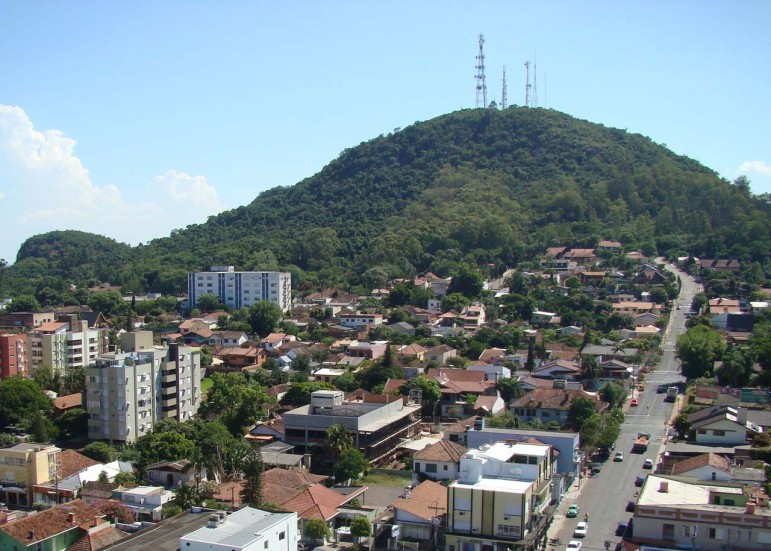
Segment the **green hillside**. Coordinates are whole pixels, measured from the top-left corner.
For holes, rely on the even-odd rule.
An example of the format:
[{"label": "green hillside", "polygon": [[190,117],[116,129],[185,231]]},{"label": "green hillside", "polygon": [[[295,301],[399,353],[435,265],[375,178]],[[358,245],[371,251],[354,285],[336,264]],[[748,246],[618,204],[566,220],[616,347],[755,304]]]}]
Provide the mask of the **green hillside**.
[{"label": "green hillside", "polygon": [[593,246],[601,238],[616,239],[647,252],[687,252],[708,257],[734,257],[767,265],[771,243],[771,208],[768,203],[721,179],[716,173],[639,135],[579,120],[549,109],[510,108],[504,111],[488,109],[464,110],[412,125],[397,133],[379,137],[342,152],[319,173],[296,184],[263,192],[253,202],[134,249],[94,236],[84,262],[69,262],[69,256],[85,238],[78,232],[58,232],[28,239],[6,278],[31,290],[43,276],[103,279],[138,290],[185,291],[185,272],[218,264],[232,264],[241,269],[290,269],[308,285],[334,283],[350,284],[425,271],[446,272],[458,262],[513,265],[552,244]]}]

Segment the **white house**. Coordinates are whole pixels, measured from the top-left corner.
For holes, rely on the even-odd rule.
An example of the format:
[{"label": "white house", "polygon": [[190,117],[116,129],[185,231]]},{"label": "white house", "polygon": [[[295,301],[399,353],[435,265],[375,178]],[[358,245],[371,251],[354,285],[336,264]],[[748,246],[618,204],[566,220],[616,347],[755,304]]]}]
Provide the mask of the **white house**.
[{"label": "white house", "polygon": [[427,548],[429,543],[436,535],[437,528],[446,514],[447,506],[447,491],[445,486],[432,481],[426,480],[401,498],[396,500],[393,504],[394,516],[394,521],[401,529],[400,540],[415,540],[424,545],[419,548]]},{"label": "white house", "polygon": [[705,453],[686,459],[675,464],[672,468],[671,474],[676,476],[691,477],[695,478],[700,481],[707,481],[732,482],[730,462],[723,456],[713,453]]},{"label": "white house", "polygon": [[721,407],[693,413],[688,417],[695,435],[695,439],[698,444],[715,444],[729,447],[747,444],[753,433],[763,432],[762,428],[752,423],[747,420],[747,412],[745,408]]},{"label": "white house", "polygon": [[187,551],[291,551],[297,550],[297,513],[273,513],[249,507],[245,507],[228,515],[224,512],[212,513],[206,526],[180,537],[180,549]]},{"label": "white house", "polygon": [[137,521],[143,521],[158,522],[162,520],[162,509],[163,505],[173,500],[174,493],[159,486],[137,486],[137,487],[121,491],[121,501],[135,514]]},{"label": "white house", "polygon": [[459,461],[462,456],[468,451],[467,448],[459,444],[445,440],[441,440],[413,454],[413,469],[415,474],[422,473],[428,478],[435,480],[453,480],[457,478]]},{"label": "white house", "polygon": [[480,362],[467,366],[467,371],[480,371],[485,373],[485,380],[496,382],[497,380],[511,377],[511,369],[502,365],[493,365]]}]

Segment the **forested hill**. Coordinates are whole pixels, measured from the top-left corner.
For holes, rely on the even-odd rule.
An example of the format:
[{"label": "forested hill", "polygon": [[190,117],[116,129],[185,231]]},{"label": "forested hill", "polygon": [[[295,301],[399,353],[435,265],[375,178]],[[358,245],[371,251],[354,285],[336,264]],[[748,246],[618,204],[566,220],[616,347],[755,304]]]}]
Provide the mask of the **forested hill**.
[{"label": "forested hill", "polygon": [[[132,288],[165,292],[184,291],[186,270],[230,263],[240,269],[291,269],[299,279],[327,283],[358,283],[365,272],[398,276],[429,270],[445,274],[459,260],[477,264],[500,263],[511,265],[550,245],[595,245],[600,238],[614,239],[649,252],[689,252],[710,257],[727,256],[766,263],[771,244],[771,209],[768,202],[752,196],[746,187],[732,185],[695,161],[675,154],[645,137],[583,121],[552,110],[514,107],[505,110],[481,109],[459,111],[379,137],[342,152],[319,173],[290,187],[275,188],[260,194],[253,202],[130,251],[90,249],[93,256],[84,266],[103,266],[98,274],[85,267],[80,277],[96,277]],[[69,232],[34,237],[25,244],[12,271],[34,280],[42,275],[39,247],[66,246]],[[47,274],[65,276],[48,265]]]}]

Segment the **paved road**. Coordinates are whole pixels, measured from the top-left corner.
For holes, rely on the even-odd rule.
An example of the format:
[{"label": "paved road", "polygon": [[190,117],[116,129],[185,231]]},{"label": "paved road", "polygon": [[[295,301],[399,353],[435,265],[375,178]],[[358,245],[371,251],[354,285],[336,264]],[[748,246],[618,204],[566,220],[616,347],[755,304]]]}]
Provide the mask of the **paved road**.
[{"label": "paved road", "polygon": [[[624,511],[627,501],[635,499],[635,478],[650,472],[641,468],[646,457],[656,461],[666,433],[667,421],[674,405],[664,401],[665,394],[656,394],[656,386],[679,382],[683,380],[679,372],[679,363],[675,357],[675,344],[678,336],[685,331],[684,312],[688,311],[693,297],[701,289],[689,276],[667,265],[668,270],[679,275],[682,281],[681,293],[676,301],[680,308],[675,310],[663,340],[661,360],[647,377],[647,390],[639,394],[640,406],[628,408],[615,449],[624,453],[624,460],[620,463],[608,459],[597,476],[581,480],[579,492],[569,492],[558,513],[548,536],[561,538],[563,544],[558,548],[562,550],[572,537],[573,530],[586,512],[590,514],[588,535],[583,540],[582,551],[605,551],[605,540],[610,541],[610,548],[614,549],[621,538],[617,533],[618,521],[631,518],[632,514]],[[638,432],[651,433],[651,439],[647,453],[642,454],[631,453],[631,449]],[[568,506],[576,502],[580,508],[579,518],[571,519],[563,518]]]}]

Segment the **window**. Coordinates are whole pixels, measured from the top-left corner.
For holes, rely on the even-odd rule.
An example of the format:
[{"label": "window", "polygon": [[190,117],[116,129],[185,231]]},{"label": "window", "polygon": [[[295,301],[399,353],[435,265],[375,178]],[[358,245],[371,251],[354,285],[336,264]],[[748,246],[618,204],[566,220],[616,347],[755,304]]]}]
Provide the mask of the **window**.
[{"label": "window", "polygon": [[675,528],[674,524],[662,524],[662,539],[669,540],[673,540],[674,538]]},{"label": "window", "polygon": [[285,539],[285,532],[283,531],[279,533],[279,539],[280,541]]},{"label": "window", "polygon": [[437,471],[437,466],[436,464],[426,463],[425,470],[425,472],[430,473],[436,473]]},{"label": "window", "polygon": [[520,534],[520,527],[517,525],[510,525],[498,524],[498,534],[509,536],[513,536],[518,537]]},{"label": "window", "polygon": [[713,435],[716,436],[725,436],[725,430],[720,430],[716,429],[714,430],[713,431]]},{"label": "window", "polygon": [[444,464],[446,465],[443,465],[443,470],[446,471],[448,470],[448,465]]},{"label": "window", "polygon": [[708,535],[709,539],[718,540],[725,539],[725,529],[721,528],[708,528]]},{"label": "window", "polygon": [[706,429],[698,429],[698,434],[704,435],[708,434],[707,433]]}]

